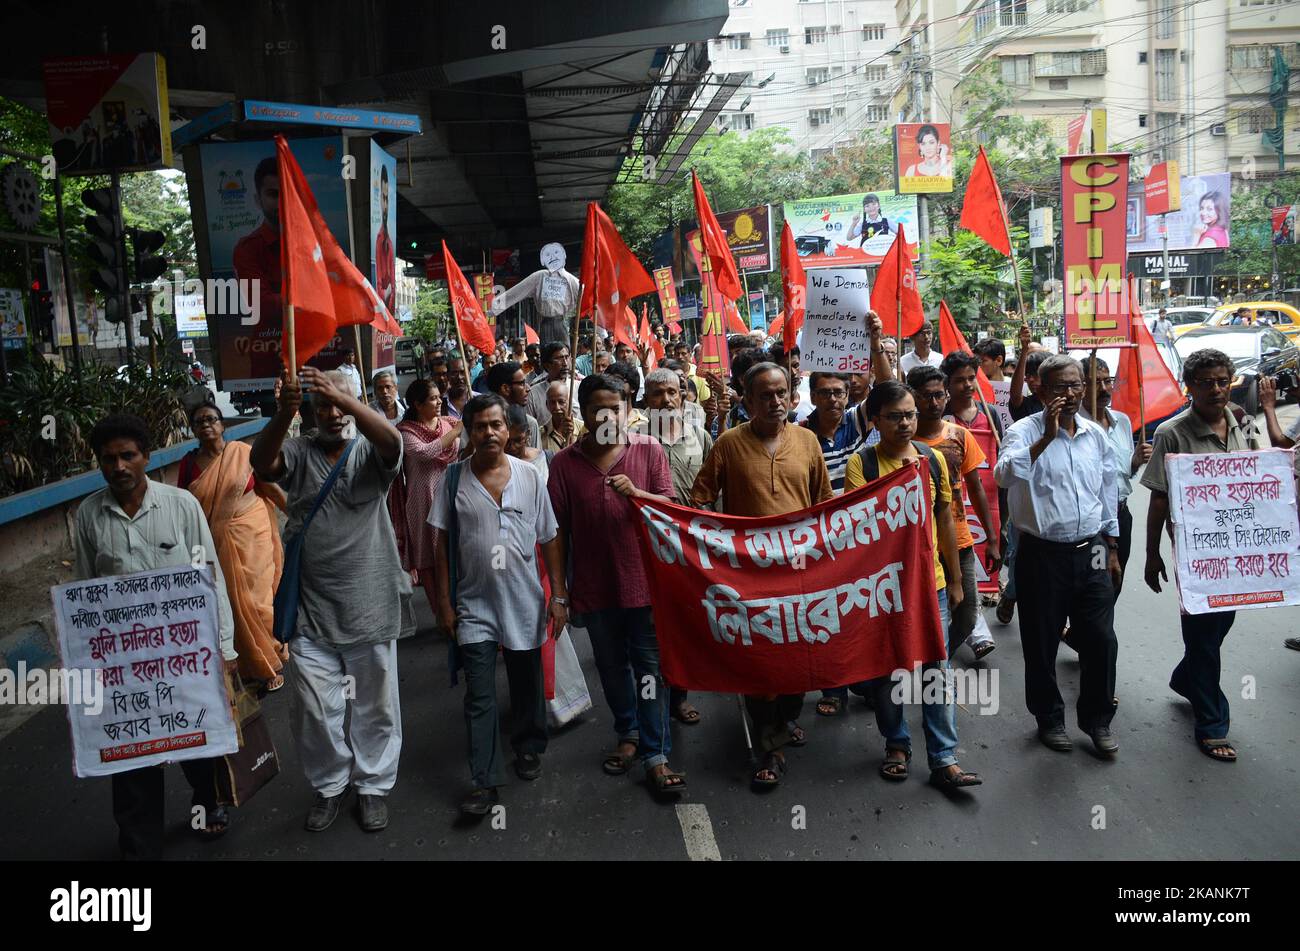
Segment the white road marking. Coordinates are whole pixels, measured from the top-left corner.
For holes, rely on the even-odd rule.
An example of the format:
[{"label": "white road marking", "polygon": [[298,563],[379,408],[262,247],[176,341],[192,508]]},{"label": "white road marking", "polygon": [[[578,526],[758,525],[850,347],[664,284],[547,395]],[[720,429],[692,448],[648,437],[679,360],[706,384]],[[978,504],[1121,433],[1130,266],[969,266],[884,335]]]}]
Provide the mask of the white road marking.
[{"label": "white road marking", "polygon": [[681,826],[688,855],[691,861],[722,861],[706,806],[698,803],[682,803],[675,806],[677,818]]}]

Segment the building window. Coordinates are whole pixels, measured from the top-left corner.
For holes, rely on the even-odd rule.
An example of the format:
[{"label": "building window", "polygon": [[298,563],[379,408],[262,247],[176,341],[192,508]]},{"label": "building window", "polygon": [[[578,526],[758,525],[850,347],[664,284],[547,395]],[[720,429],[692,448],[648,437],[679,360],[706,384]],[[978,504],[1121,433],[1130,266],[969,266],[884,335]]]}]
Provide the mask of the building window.
[{"label": "building window", "polygon": [[988,0],[975,11],[975,34],[977,38],[982,37],[992,29],[995,23],[995,0]]},{"label": "building window", "polygon": [[785,28],[779,29],[770,29],[766,31],[766,45],[771,48],[788,47],[790,42],[789,30]]},{"label": "building window", "polygon": [[805,27],[805,45],[825,44],[827,35],[826,27]]},{"label": "building window", "polygon": [[733,50],[746,50],[750,48],[750,35],[746,33],[744,34],[731,34],[726,37],[726,44],[728,49]]},{"label": "building window", "polygon": [[870,66],[866,66],[863,71],[863,76],[866,81],[871,82],[884,82],[887,76],[887,67],[882,65],[874,65]]},{"label": "building window", "polygon": [[1066,78],[1049,78],[1048,84],[1049,86],[1049,90],[1057,91],[1068,90],[1069,86],[1069,80]]},{"label": "building window", "polygon": [[1091,5],[1092,0],[1046,0],[1046,13],[1050,15],[1069,14],[1067,13],[1079,12],[1088,9]]},{"label": "building window", "polygon": [[1156,39],[1167,40],[1174,38],[1175,24],[1174,20],[1175,10],[1175,0],[1157,0],[1156,17]]},{"label": "building window", "polygon": [[1148,114],[1139,114],[1138,119],[1138,126],[1141,128],[1148,128]]},{"label": "building window", "polygon": [[845,117],[846,113],[846,109],[842,106],[837,106],[834,111],[836,118],[841,119]]},{"label": "building window", "polygon": [[886,28],[884,24],[863,24],[861,31],[861,37],[864,42],[879,41],[883,41],[885,37],[885,30]]},{"label": "building window", "polygon": [[888,116],[887,107],[882,105],[867,105],[866,117],[869,122],[882,122],[886,121]]},{"label": "building window", "polygon": [[829,79],[829,71],[827,67],[815,67],[806,70],[806,80],[808,85],[816,85],[824,83]]},{"label": "building window", "polygon": [[1031,78],[1030,72],[1031,56],[1005,56],[1000,57],[1003,81],[1006,85],[1014,87],[1029,87]]},{"label": "building window", "polygon": [[1071,52],[1034,53],[1034,76],[1039,77],[1050,77],[1100,75],[1106,74],[1106,51],[1102,49]]},{"label": "building window", "polygon": [[1275,114],[1271,108],[1264,107],[1239,113],[1237,117],[1237,134],[1242,135],[1250,134],[1255,135],[1261,134],[1265,129],[1275,128]]},{"label": "building window", "polygon": [[830,35],[834,36],[838,36],[841,31],[841,26],[837,24],[829,26],[829,31]]},{"label": "building window", "polygon": [[[1274,47],[1270,45],[1251,45],[1247,46],[1231,46],[1229,65],[1230,70],[1267,69],[1272,68]],[[1300,44],[1279,44],[1276,48],[1280,49],[1285,62],[1293,68],[1300,67]]]},{"label": "building window", "polygon": [[1144,65],[1148,64],[1148,55],[1147,51],[1138,51],[1138,65]]},{"label": "building window", "polygon": [[999,25],[1004,26],[1021,26],[1027,24],[1027,10],[1028,0],[999,0]]},{"label": "building window", "polygon": [[1175,99],[1175,73],[1176,51],[1169,49],[1157,49],[1156,53],[1155,76],[1155,98],[1159,101],[1170,101]]},{"label": "building window", "polygon": [[831,110],[827,108],[810,110],[808,114],[808,119],[810,127],[817,127],[829,124],[831,120]]},{"label": "building window", "polygon": [[725,128],[735,131],[751,131],[754,127],[754,116],[750,113],[731,113],[719,117],[719,124]]}]

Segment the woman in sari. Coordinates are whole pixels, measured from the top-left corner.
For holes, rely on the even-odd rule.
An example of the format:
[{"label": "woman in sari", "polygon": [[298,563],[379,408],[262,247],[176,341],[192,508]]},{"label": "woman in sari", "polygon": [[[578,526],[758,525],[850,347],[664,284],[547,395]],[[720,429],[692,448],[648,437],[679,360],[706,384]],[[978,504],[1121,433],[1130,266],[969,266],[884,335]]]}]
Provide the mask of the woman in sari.
[{"label": "woman in sari", "polygon": [[406,390],[406,413],[397,427],[403,439],[403,479],[390,490],[390,509],[397,527],[402,564],[422,586],[436,617],[437,611],[434,572],[435,529],[427,522],[434,495],[440,488],[447,466],[456,460],[463,426],[460,420],[443,415],[443,400],[437,385],[430,380],[418,378]]},{"label": "woman in sari", "polygon": [[285,508],[284,492],[276,485],[262,483],[254,477],[249,457],[250,445],[239,441],[224,441],[224,425],[219,409],[205,402],[192,411],[190,424],[200,446],[183,457],[179,465],[177,487],[189,490],[198,499],[208,520],[227,587],[233,615],[239,674],[245,679],[262,682],[268,691],[278,690],[285,683],[281,672],[288,650],[273,638],[273,599],[283,565],[283,551],[274,507]]}]

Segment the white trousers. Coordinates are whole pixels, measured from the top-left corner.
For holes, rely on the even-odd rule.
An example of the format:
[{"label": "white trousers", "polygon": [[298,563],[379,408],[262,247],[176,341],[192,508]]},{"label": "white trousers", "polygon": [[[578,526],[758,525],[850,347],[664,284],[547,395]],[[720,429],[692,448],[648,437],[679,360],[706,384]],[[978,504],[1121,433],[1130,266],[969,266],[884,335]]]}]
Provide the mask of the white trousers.
[{"label": "white trousers", "polygon": [[[336,649],[299,635],[290,642],[293,732],[306,778],[317,794],[330,797],[342,794],[351,783],[361,795],[386,795],[395,784],[402,741],[396,640]],[[351,700],[350,721],[345,732],[345,718]]]}]

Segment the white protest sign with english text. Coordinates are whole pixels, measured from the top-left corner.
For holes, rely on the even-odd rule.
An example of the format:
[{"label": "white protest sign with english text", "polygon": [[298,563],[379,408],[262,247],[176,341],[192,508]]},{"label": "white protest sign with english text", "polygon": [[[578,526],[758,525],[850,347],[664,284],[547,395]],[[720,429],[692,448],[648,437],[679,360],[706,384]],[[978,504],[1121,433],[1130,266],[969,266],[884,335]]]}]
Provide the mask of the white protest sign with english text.
[{"label": "white protest sign with english text", "polygon": [[806,311],[801,342],[802,367],[806,371],[845,373],[865,373],[871,370],[871,347],[866,315],[870,309],[870,287],[866,271],[858,269],[820,269],[807,271]]}]

